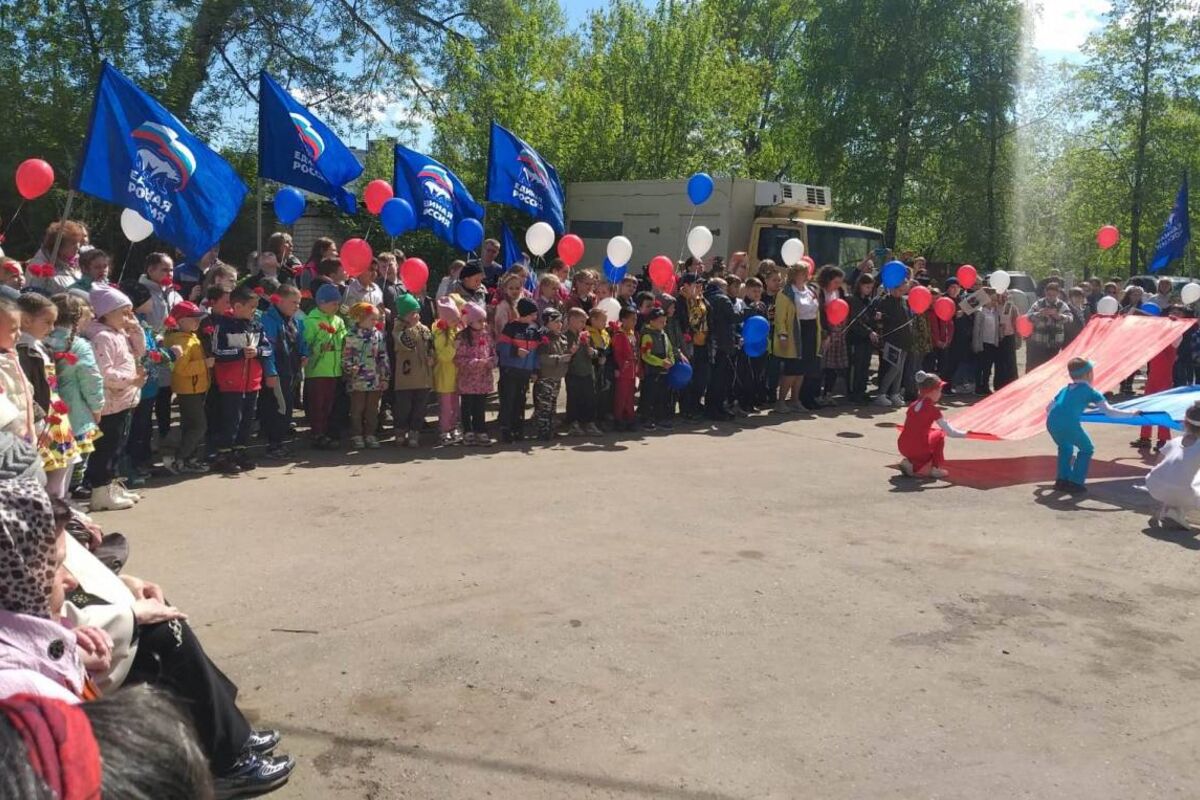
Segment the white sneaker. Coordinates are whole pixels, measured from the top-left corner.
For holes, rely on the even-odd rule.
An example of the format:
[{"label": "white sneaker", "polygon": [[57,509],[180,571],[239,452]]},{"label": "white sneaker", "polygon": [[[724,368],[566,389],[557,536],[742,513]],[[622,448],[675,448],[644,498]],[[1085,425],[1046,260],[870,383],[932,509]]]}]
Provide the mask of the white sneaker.
[{"label": "white sneaker", "polygon": [[133,492],[127,489],[122,481],[118,480],[114,480],[111,485],[115,496],[122,497],[133,503],[141,502],[142,497],[139,493]]},{"label": "white sneaker", "polygon": [[365,448],[370,449],[376,449],[380,448],[380,443],[375,436],[366,436],[364,439]]},{"label": "white sneaker", "polygon": [[604,436],[604,431],[595,423],[589,423],[585,428],[587,435],[598,436]]},{"label": "white sneaker", "polygon": [[172,475],[180,475],[182,463],[172,454],[165,454],[162,458],[162,465],[165,470]]},{"label": "white sneaker", "polygon": [[410,448],[419,448],[419,434],[414,431],[410,431],[406,437],[406,445]]},{"label": "white sneaker", "polygon": [[892,405],[897,408],[905,407],[906,403],[902,395],[896,394],[890,398]]},{"label": "white sneaker", "polygon": [[103,486],[93,488],[88,508],[93,512],[109,510],[126,510],[134,507],[134,502],[116,493],[114,483]]},{"label": "white sneaker", "polygon": [[873,401],[873,405],[880,407],[885,407],[890,408],[894,405],[891,398],[880,393]]},{"label": "white sneaker", "polygon": [[940,468],[933,467],[930,471],[930,475],[934,478],[939,480],[948,477],[949,473],[947,470]]},{"label": "white sneaker", "polygon": [[362,450],[365,446],[365,442],[363,436],[351,436],[351,450]]},{"label": "white sneaker", "polygon": [[908,459],[902,459],[899,465],[901,472],[908,477],[915,477],[912,464]]},{"label": "white sneaker", "polygon": [[464,435],[461,430],[456,428],[451,433],[453,440],[453,444],[460,445],[464,443]]}]

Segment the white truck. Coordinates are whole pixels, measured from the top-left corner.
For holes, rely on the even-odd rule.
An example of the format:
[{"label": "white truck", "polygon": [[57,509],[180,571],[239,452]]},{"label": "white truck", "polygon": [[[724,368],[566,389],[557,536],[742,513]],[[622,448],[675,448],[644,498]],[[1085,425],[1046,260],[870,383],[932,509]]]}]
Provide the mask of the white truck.
[{"label": "white truck", "polygon": [[800,238],[818,267],[829,264],[850,268],[882,246],[883,234],[877,229],[827,220],[832,209],[830,187],[735,178],[715,178],[713,195],[702,206],[693,206],[686,193],[686,179],[572,183],[567,186],[568,231],[582,237],[592,261],[601,261],[610,237],[624,235],[634,244],[630,272],[637,275],[655,255],[666,255],[675,260],[687,255],[685,240],[690,228],[702,224],[710,229],[715,239],[711,254],[727,258],[736,251],[748,252],[752,274],[760,260],[770,259],[781,265],[780,248],[790,238]]}]

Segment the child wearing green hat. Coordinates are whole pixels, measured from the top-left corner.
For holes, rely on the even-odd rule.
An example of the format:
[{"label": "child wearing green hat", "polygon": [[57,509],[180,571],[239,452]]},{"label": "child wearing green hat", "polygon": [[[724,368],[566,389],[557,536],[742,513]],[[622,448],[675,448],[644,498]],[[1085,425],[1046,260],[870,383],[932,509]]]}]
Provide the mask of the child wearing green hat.
[{"label": "child wearing green hat", "polygon": [[346,333],[345,321],[338,314],[341,303],[341,295],[336,286],[324,283],[315,294],[316,308],[309,312],[304,321],[304,335],[309,355],[305,368],[306,410],[309,418],[314,447],[318,449],[334,449],[338,444],[329,436],[329,427],[342,373],[342,358]]},{"label": "child wearing green hat", "polygon": [[425,409],[433,379],[434,356],[432,331],[420,321],[420,303],[413,295],[406,293],[396,298],[396,319],[393,335],[395,348],[394,389],[394,422],[396,433],[396,446],[419,447],[419,435],[424,423]]}]

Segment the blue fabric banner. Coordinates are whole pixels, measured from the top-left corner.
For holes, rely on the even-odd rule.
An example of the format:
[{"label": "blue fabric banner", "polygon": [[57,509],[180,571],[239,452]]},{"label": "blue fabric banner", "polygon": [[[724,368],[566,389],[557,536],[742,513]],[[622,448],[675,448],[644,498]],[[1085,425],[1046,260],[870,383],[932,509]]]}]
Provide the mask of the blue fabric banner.
[{"label": "blue fabric banner", "polygon": [[155,235],[181,249],[189,259],[197,259],[219,242],[240,211],[248,189],[232,167],[220,156],[188,131],[173,114],[131,82],[128,78],[105,61],[101,71],[80,166],[73,177],[73,189],[135,211],[153,224]]},{"label": "blue fabric banner", "polygon": [[435,159],[401,145],[395,145],[394,196],[407,200],[416,214],[418,228],[431,229],[440,239],[457,248],[455,232],[458,221],[469,218],[483,221],[484,211],[457,176]]},{"label": "blue fabric banner", "polygon": [[543,220],[550,224],[559,236],[565,233],[565,198],[556,170],[519,137],[493,121],[491,126],[486,200],[511,206],[526,212],[538,220]]},{"label": "blue fabric banner", "polygon": [[1200,386],[1193,385],[1180,387],[1116,404],[1113,407],[1124,410],[1142,410],[1144,415],[1127,418],[1113,418],[1105,416],[1102,411],[1088,411],[1081,416],[1081,422],[1114,424],[1160,426],[1183,431],[1183,419],[1188,409],[1200,399]]},{"label": "blue fabric banner", "polygon": [[362,175],[363,167],[351,152],[330,129],[289,94],[266,71],[260,73],[259,100],[259,171],[261,176],[329,198],[345,213],[352,214],[357,210],[355,196],[342,187]]},{"label": "blue fabric banner", "polygon": [[[526,263],[528,259],[510,228],[502,220],[501,228],[502,262],[505,272],[510,271],[517,263]],[[525,289],[532,293],[537,288],[534,270],[530,270],[525,281]]]},{"label": "blue fabric banner", "polygon": [[1172,210],[1157,243],[1155,254],[1149,267],[1150,272],[1157,272],[1165,268],[1172,260],[1183,257],[1186,246],[1190,239],[1190,226],[1188,200],[1188,180],[1186,174]]}]

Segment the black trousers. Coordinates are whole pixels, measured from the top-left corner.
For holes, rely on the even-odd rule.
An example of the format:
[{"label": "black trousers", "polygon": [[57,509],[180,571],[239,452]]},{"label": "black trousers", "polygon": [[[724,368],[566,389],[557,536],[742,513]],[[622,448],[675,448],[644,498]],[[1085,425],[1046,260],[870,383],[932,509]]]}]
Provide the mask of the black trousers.
[{"label": "black trousers", "polygon": [[112,482],[119,460],[123,457],[128,436],[132,409],[102,416],[99,425],[101,435],[95,442],[95,449],[89,459],[84,481],[91,487],[104,486]]},{"label": "black trousers", "polygon": [[157,395],[152,395],[148,397],[143,397],[132,411],[128,441],[126,451],[133,465],[140,468],[148,464],[152,459],[152,452],[151,443],[153,428],[153,416],[157,401]]},{"label": "black trousers", "polygon": [[782,361],[773,355],[765,355],[766,363],[765,369],[766,377],[766,393],[765,402],[768,406],[774,404],[778,396],[778,388],[782,367]]},{"label": "black trousers", "polygon": [[667,414],[668,388],[666,382],[666,372],[661,369],[647,366],[644,371],[640,389],[638,416],[641,422],[659,422],[668,420]]},{"label": "black trousers", "polygon": [[975,354],[976,372],[976,392],[984,392],[989,390],[993,370],[999,351],[998,346],[985,343],[981,352]]},{"label": "black trousers", "polygon": [[485,417],[486,395],[478,394],[460,394],[462,426],[464,433],[482,434],[486,433]]},{"label": "black trousers", "polygon": [[852,398],[863,398],[867,395],[872,354],[874,349],[868,340],[862,342],[848,342],[849,369],[848,384],[848,395]]},{"label": "black trousers", "polygon": [[160,438],[165,438],[169,432],[171,424],[171,410],[173,394],[169,384],[160,389],[154,399],[154,411]]},{"label": "black trousers", "polygon": [[217,447],[220,452],[244,448],[249,445],[249,441],[258,401],[258,391],[242,392],[220,392],[220,431],[217,441]]},{"label": "black trousers", "polygon": [[499,419],[501,430],[517,434],[522,434],[525,419],[526,403],[531,375],[531,371],[502,366],[500,373],[498,394],[500,406]]},{"label": "black trousers", "polygon": [[265,386],[259,393],[257,415],[270,446],[274,447],[282,444],[291,437],[290,425],[294,410],[293,406],[298,380],[289,376],[279,375],[280,390],[285,404],[281,409],[276,391]]},{"label": "black trousers", "polygon": [[703,401],[709,390],[710,379],[712,370],[710,350],[708,344],[695,346],[691,363],[693,371],[692,379],[685,391],[683,398],[683,406],[685,413],[697,415],[703,411]]},{"label": "black trousers", "polygon": [[144,683],[170,690],[190,716],[198,734],[199,742],[209,759],[214,772],[218,775],[230,768],[241,753],[251,733],[251,727],[236,706],[237,688],[209,659],[192,630],[184,620],[138,626],[138,650],[125,683],[129,685]]},{"label": "black trousers", "polygon": [[593,375],[567,375],[565,380],[567,395],[566,424],[577,423],[583,426],[596,422],[597,397],[596,382]]},{"label": "black trousers", "polygon": [[729,400],[733,387],[735,374],[733,360],[736,353],[716,351],[714,355],[713,366],[706,397],[706,412],[711,415],[719,415],[725,413],[725,404]]}]

